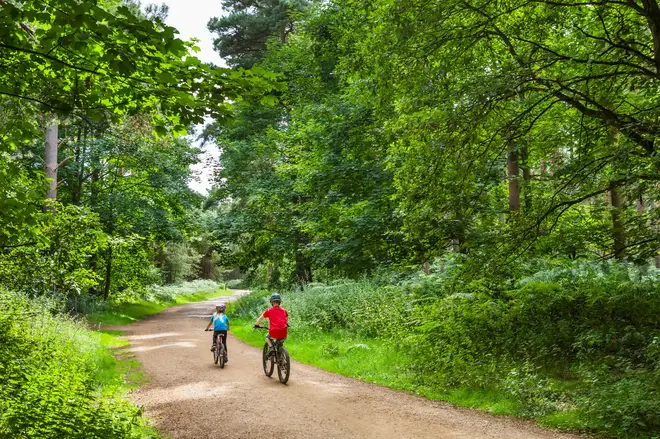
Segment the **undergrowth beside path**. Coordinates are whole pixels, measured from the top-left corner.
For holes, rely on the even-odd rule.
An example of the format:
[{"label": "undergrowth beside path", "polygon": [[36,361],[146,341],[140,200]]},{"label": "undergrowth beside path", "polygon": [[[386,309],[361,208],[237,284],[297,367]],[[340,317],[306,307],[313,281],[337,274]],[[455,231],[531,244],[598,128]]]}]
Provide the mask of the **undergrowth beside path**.
[{"label": "undergrowth beside path", "polygon": [[112,355],[112,349],[125,343],[114,334],[90,331],[82,321],[60,313],[54,301],[30,299],[20,294],[0,291],[0,438],[33,439],[142,439],[159,437],[157,432],[141,417],[140,412],[126,397],[128,390],[139,383],[141,378],[137,363],[128,358],[119,359]]},{"label": "undergrowth beside path", "polygon": [[[283,305],[290,313],[291,332],[287,344],[294,359],[345,375],[463,406],[534,419],[546,426],[619,438],[646,439],[659,437],[660,421],[660,278],[655,272],[641,273],[631,265],[576,263],[543,271],[519,280],[505,289],[489,289],[481,283],[465,284],[450,270],[396,284],[380,284],[374,281],[337,281],[330,285],[314,284],[302,291],[282,292]],[[232,329],[238,337],[257,346],[263,346],[263,334],[249,329],[257,317],[268,305],[270,292],[263,290],[242,298],[230,306],[229,312],[234,322]]]},{"label": "undergrowth beside path", "polygon": [[140,385],[144,379],[139,363],[130,356],[115,353],[129,343],[120,338],[121,331],[94,331],[89,328],[88,322],[100,325],[124,325],[161,311],[171,306],[227,296],[232,293],[223,286],[210,282],[191,282],[184,285],[152,288],[149,295],[138,300],[99,305],[87,317],[87,321],[67,314],[61,303],[47,298],[32,299],[23,294],[0,290],[0,439],[155,439],[161,437],[127,398],[128,391]]},{"label": "undergrowth beside path", "polygon": [[[431,399],[446,401],[459,406],[483,410],[499,415],[517,415],[521,412],[519,404],[499,391],[463,388],[442,392],[435,388],[421,384],[414,374],[410,373],[410,366],[414,359],[413,354],[404,348],[397,348],[395,340],[383,340],[359,336],[344,330],[332,330],[328,331],[290,328],[286,345],[292,357],[297,361],[345,376],[411,393]],[[255,320],[242,317],[232,318],[232,333],[241,340],[255,347],[263,348],[265,332],[252,329]]]},{"label": "undergrowth beside path", "polygon": [[180,285],[153,288],[147,297],[138,299],[130,299],[124,302],[107,304],[96,309],[86,315],[87,320],[92,324],[104,326],[119,326],[129,324],[160,312],[170,307],[190,303],[214,299],[231,295],[233,293],[224,287],[213,282],[191,282]]}]

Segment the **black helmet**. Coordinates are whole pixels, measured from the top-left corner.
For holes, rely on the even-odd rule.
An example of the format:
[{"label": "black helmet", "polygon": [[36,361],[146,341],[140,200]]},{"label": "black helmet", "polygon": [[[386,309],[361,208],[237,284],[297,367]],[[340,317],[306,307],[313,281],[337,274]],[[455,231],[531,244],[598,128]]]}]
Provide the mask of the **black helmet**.
[{"label": "black helmet", "polygon": [[274,301],[281,302],[281,296],[278,294],[273,294],[270,299],[271,303],[272,302]]}]

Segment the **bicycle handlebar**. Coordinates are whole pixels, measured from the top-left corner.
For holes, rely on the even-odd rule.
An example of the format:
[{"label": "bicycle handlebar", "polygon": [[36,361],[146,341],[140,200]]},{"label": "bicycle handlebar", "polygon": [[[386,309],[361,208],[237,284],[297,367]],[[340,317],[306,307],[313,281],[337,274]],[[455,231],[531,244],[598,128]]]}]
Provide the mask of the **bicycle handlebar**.
[{"label": "bicycle handlebar", "polygon": [[[269,329],[269,327],[257,325],[254,325],[253,328],[256,329]],[[287,324],[287,328],[288,328],[291,326]]]}]

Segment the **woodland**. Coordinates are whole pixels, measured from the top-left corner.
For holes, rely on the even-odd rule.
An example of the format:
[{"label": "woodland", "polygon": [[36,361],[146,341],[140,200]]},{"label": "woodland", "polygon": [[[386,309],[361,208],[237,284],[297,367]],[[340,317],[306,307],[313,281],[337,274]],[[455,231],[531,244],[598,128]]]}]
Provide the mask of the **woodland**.
[{"label": "woodland", "polygon": [[[177,30],[165,24],[167,7],[127,0],[0,0],[0,437],[150,437],[158,433],[135,423],[130,403],[109,395],[98,375],[98,362],[111,361],[98,339],[88,333],[84,316],[122,304],[154,300],[153,291],[199,278],[257,291],[229,310],[246,323],[278,291],[290,307],[293,326],[320,347],[323,334],[336,334],[356,342],[350,346],[327,345],[319,355],[334,358],[359,354],[351,347],[398,339],[401,361],[388,365],[381,383],[430,397],[538,420],[541,424],[605,437],[651,438],[660,436],[660,6],[656,0],[219,0],[217,16],[207,23],[225,67],[203,63],[195,55],[195,43],[179,39]],[[202,160],[201,142],[220,151],[213,183],[207,195],[190,190],[191,167]],[[60,356],[45,360],[32,347],[49,342],[43,328],[62,324]],[[99,417],[91,416],[101,400],[108,402]],[[341,372],[361,378],[367,372],[349,368]]]}]

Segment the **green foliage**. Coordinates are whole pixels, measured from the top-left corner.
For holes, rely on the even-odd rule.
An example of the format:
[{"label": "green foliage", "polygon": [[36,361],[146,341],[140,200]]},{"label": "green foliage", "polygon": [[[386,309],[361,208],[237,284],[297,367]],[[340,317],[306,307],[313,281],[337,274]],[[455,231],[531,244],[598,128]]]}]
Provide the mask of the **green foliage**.
[{"label": "green foliage", "polygon": [[201,261],[202,255],[196,252],[194,248],[186,242],[171,242],[166,245],[162,253],[162,260],[165,270],[166,281],[169,283],[177,283],[186,280],[194,279],[199,273],[199,264]]},{"label": "green foliage", "polygon": [[112,302],[93,302],[85,311],[86,319],[94,324],[119,326],[132,323],[146,317],[160,312],[167,308],[172,306],[217,298],[230,295],[231,291],[227,290],[224,285],[209,280],[196,280],[189,282],[184,282],[178,285],[158,286],[149,287],[142,294],[124,295],[114,298]]},{"label": "green foliage", "polygon": [[98,285],[99,278],[96,272],[90,268],[90,261],[93,255],[108,247],[107,237],[100,228],[98,216],[92,213],[88,209],[76,206],[57,206],[55,213],[39,214],[35,217],[43,233],[36,242],[11,249],[0,253],[0,285],[29,293],[32,297],[49,293],[55,297],[66,298],[87,293],[88,289]]},{"label": "green foliage", "polygon": [[94,121],[140,112],[155,114],[156,132],[166,133],[165,122],[175,132],[184,132],[190,124],[202,123],[205,114],[220,119],[228,116],[230,106],[225,99],[236,99],[259,83],[268,87],[269,80],[249,72],[235,72],[206,65],[190,54],[193,45],[176,38],[177,30],[165,25],[157,15],[147,18],[138,11],[123,4],[107,8],[100,2],[78,2],[67,0],[56,0],[51,2],[3,2],[0,51],[10,74],[0,75],[0,95],[37,103],[43,110],[66,114],[77,110]]},{"label": "green foliage", "polygon": [[139,235],[129,235],[122,238],[114,238],[110,239],[109,245],[112,250],[110,254],[111,259],[109,263],[107,252],[99,261],[102,268],[111,263],[111,273],[110,280],[112,287],[111,300],[118,302],[142,295],[150,285],[160,282],[160,273],[153,263],[154,253],[148,244],[148,239]]},{"label": "green foliage", "polygon": [[[43,176],[33,174],[19,166],[17,157],[12,154],[13,148],[4,151],[0,146],[0,250],[4,251],[14,246],[24,245],[35,239],[37,234],[35,230],[38,226],[38,206],[46,189]],[[2,129],[6,128],[3,123]]]},{"label": "green foliage", "polygon": [[248,1],[222,0],[222,8],[226,13],[220,17],[212,18],[208,24],[209,30],[219,36],[214,41],[215,50],[233,67],[250,68],[264,56],[269,38],[275,35],[283,44],[293,29],[294,24],[293,16],[303,8],[308,1],[304,0],[282,1],[277,0],[259,1],[252,0]]},{"label": "green foliage", "polygon": [[156,433],[145,428],[136,408],[120,396],[123,388],[122,378],[116,371],[117,364],[111,355],[107,346],[102,343],[100,334],[89,331],[82,325],[62,315],[53,315],[57,310],[51,302],[29,300],[23,295],[1,291],[0,297],[0,437],[25,438],[134,438],[157,437]]},{"label": "green foliage", "polygon": [[[553,425],[606,433],[624,437],[644,437],[660,428],[657,406],[660,377],[658,365],[660,330],[660,280],[655,273],[643,274],[632,264],[595,264],[573,263],[538,273],[523,279],[512,289],[495,291],[477,282],[463,284],[460,265],[445,260],[445,271],[396,285],[380,286],[372,282],[339,281],[332,285],[312,285],[304,290],[283,294],[283,305],[290,313],[291,324],[303,338],[308,331],[323,334],[314,336],[317,340],[329,334],[339,333],[365,340],[377,340],[385,344],[394,338],[407,356],[407,367],[396,371],[407,376],[406,389],[425,388],[425,392],[469,406],[489,407],[499,412],[534,417]],[[240,299],[229,311],[237,316],[255,318],[268,306],[269,291],[261,291]],[[329,358],[348,354],[337,342],[318,347],[317,354]],[[497,395],[494,402],[487,397],[488,392]]]},{"label": "green foliage", "polygon": [[227,287],[227,288],[238,289],[243,288],[245,285],[244,281],[240,279],[234,279],[224,282]]},{"label": "green foliage", "polygon": [[[385,343],[381,340],[364,338],[344,330],[321,331],[317,328],[305,326],[291,326],[286,344],[292,356],[298,361],[314,365],[333,372],[354,377],[369,382],[423,393],[413,381],[405,366],[412,359],[407,352],[397,349],[395,343]],[[251,329],[255,319],[239,318],[232,318],[232,334],[256,347],[262,347],[264,342],[264,332]]]}]

